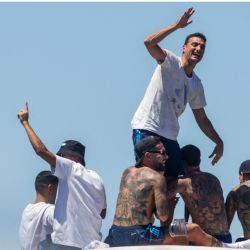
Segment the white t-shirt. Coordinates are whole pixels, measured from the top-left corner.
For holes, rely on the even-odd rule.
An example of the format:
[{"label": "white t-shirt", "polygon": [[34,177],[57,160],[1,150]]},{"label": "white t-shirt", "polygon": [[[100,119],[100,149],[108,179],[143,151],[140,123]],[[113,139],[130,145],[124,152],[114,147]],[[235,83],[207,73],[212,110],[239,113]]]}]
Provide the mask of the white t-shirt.
[{"label": "white t-shirt", "polygon": [[181,64],[181,58],[178,57],[170,51],[166,50],[167,55],[163,63],[158,65],[153,75],[144,97],[135,113],[131,123],[133,129],[145,129],[154,132],[159,135],[172,140],[176,140],[179,132],[179,125],[178,118],[186,108],[187,101],[192,109],[196,109],[203,108],[206,104],[204,90],[201,81],[193,71],[192,79],[187,77]]},{"label": "white t-shirt", "polygon": [[250,249],[250,239],[247,240],[239,242],[231,243],[226,243],[222,242],[222,247],[227,248],[233,248],[246,249]]},{"label": "white t-shirt", "polygon": [[23,212],[21,221],[19,229],[19,237],[22,250],[37,250],[39,242],[45,240],[47,235],[52,234],[53,219],[54,209],[54,205],[42,202],[32,204],[28,204]]},{"label": "white t-shirt", "polygon": [[101,178],[96,172],[87,169],[80,164],[68,159],[56,156],[56,165],[54,174],[59,178],[58,190],[55,204],[54,223],[53,232],[51,236],[53,243],[69,246],[83,248],[94,240],[101,240],[101,236],[100,231],[102,223],[102,219],[100,215],[101,211],[106,207],[106,198],[104,186]]}]

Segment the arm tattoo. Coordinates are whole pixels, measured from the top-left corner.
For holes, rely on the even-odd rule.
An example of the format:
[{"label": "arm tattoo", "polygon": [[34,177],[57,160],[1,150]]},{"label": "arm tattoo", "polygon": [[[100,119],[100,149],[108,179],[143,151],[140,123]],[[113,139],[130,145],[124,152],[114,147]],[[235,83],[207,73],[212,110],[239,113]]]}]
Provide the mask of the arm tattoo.
[{"label": "arm tattoo", "polygon": [[222,245],[221,241],[220,241],[217,239],[213,237],[212,238],[211,243],[211,247],[222,247]]}]

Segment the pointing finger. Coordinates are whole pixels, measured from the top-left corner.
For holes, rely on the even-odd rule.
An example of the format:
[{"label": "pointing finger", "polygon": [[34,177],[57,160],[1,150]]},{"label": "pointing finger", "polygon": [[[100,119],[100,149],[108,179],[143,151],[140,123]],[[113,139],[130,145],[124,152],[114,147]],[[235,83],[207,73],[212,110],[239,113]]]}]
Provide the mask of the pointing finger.
[{"label": "pointing finger", "polygon": [[26,101],[26,110],[28,111],[29,110],[28,107],[28,101]]}]

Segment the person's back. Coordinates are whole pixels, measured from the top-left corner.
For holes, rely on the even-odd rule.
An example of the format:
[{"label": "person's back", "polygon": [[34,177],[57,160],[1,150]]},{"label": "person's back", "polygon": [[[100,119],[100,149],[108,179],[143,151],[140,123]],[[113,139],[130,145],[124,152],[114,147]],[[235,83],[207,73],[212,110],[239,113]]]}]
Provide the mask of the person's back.
[{"label": "person's back", "polygon": [[54,205],[43,202],[32,204],[28,204],[25,208],[22,214],[21,222],[19,228],[19,236],[21,248],[23,250],[31,250],[36,249],[40,242],[46,240],[47,236],[54,232],[52,227],[53,223]]},{"label": "person's back", "polygon": [[[136,168],[135,166],[130,168],[126,169],[122,176],[120,190],[117,201],[116,210],[115,216],[113,224],[120,226],[147,225],[152,223],[153,216],[157,195],[156,197],[154,191],[154,187],[165,181],[161,174],[147,167]],[[163,209],[167,210],[167,207],[163,208]]]},{"label": "person's back", "polygon": [[102,219],[101,215],[102,211],[106,206],[106,199],[104,186],[101,177],[94,171],[88,169],[81,164],[71,160],[56,155],[56,159],[55,175],[59,178],[58,193],[55,205],[55,217],[52,236],[52,241],[57,244],[77,247],[81,246],[86,247],[92,240],[101,240],[100,230],[102,223]]},{"label": "person's back", "polygon": [[229,195],[231,196],[230,199],[233,199],[233,205],[236,211],[241,224],[243,229],[245,239],[250,239],[250,180],[248,180],[232,189],[232,190]]},{"label": "person's back", "polygon": [[229,226],[230,226],[234,216],[235,212],[236,211],[241,224],[243,229],[244,237],[246,239],[250,239],[250,160],[247,160],[242,163],[240,167],[239,172],[240,184],[233,188],[229,193],[226,200],[226,211],[227,209],[228,222]]},{"label": "person's back", "polygon": [[54,204],[57,190],[58,180],[56,176],[52,175],[51,171],[41,171],[37,176],[35,181],[36,197],[35,202],[27,205],[23,211],[21,220],[19,228],[19,236],[21,248],[23,250],[31,250],[38,249],[39,244],[41,249],[49,249],[48,247],[53,245],[51,241],[50,235],[53,231],[54,213]]},{"label": "person's back", "polygon": [[109,234],[105,240],[111,247],[126,246],[161,244],[165,237],[165,233],[164,228],[153,226],[154,214],[159,219],[162,224],[166,223],[168,216],[168,206],[166,194],[166,189],[167,189],[165,177],[163,175],[164,167],[167,156],[165,149],[159,138],[154,136],[150,136],[143,139],[135,146],[135,152],[138,157],[138,160],[134,167],[127,168],[122,175],[120,187],[113,224],[109,230]]},{"label": "person's back", "polygon": [[180,192],[180,193],[190,214],[192,218],[192,222],[197,223],[203,230],[212,235],[224,235],[229,233],[226,212],[224,204],[223,191],[220,183],[218,179],[213,175],[209,173],[203,172],[192,173],[186,180],[187,182],[186,190]]},{"label": "person's back", "polygon": [[184,167],[185,173],[185,177],[178,180],[177,188],[176,191],[180,193],[185,203],[185,205],[192,218],[192,222],[197,223],[204,231],[218,239],[230,243],[232,240],[231,235],[229,232],[227,217],[224,202],[223,191],[220,182],[217,177],[209,173],[200,171],[200,150],[196,146],[192,145],[185,145],[181,150],[181,155]]}]

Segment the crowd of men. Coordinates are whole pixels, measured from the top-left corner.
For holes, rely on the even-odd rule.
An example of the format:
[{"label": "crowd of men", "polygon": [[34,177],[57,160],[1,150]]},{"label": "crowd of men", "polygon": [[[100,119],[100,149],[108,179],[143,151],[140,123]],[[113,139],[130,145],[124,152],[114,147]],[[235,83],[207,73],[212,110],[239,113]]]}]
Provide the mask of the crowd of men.
[{"label": "crowd of men", "polygon": [[[150,54],[158,63],[144,97],[137,110],[132,120],[134,150],[136,162],[133,166],[126,169],[122,175],[114,219],[105,241],[110,247],[164,244],[193,245],[224,247],[233,247],[250,248],[250,160],[243,162],[239,168],[240,184],[229,193],[224,204],[223,191],[220,182],[216,176],[200,170],[201,152],[195,145],[187,145],[181,148],[177,141],[179,129],[178,118],[185,109],[187,103],[189,103],[199,127],[216,144],[212,154],[212,164],[216,164],[223,154],[223,142],[206,115],[204,108],[206,104],[205,95],[201,81],[194,71],[196,64],[200,62],[205,51],[206,43],[206,37],[200,33],[192,33],[185,39],[181,57],[176,56],[173,52],[160,48],[159,43],[173,32],[192,23],[190,19],[194,12],[194,8],[189,8],[175,23],[148,36],[144,42]],[[59,250],[82,249],[87,248],[92,241],[102,241],[101,230],[102,221],[106,215],[106,196],[103,181],[97,173],[85,167],[85,146],[74,140],[68,140],[63,143],[56,154],[49,151],[30,125],[28,103],[25,108],[18,113],[18,117],[36,154],[50,165],[51,171],[43,171],[38,174],[35,181],[36,196],[34,204],[28,204],[23,212],[19,232],[21,246],[22,250],[48,249]],[[230,232],[230,226],[236,210],[243,228],[244,236],[239,243],[232,243],[232,238]],[[179,193],[185,204],[185,220],[173,220],[174,209],[178,200],[175,196]],[[160,220],[160,226],[154,226],[154,219]],[[187,222],[191,214],[192,223]]]}]

